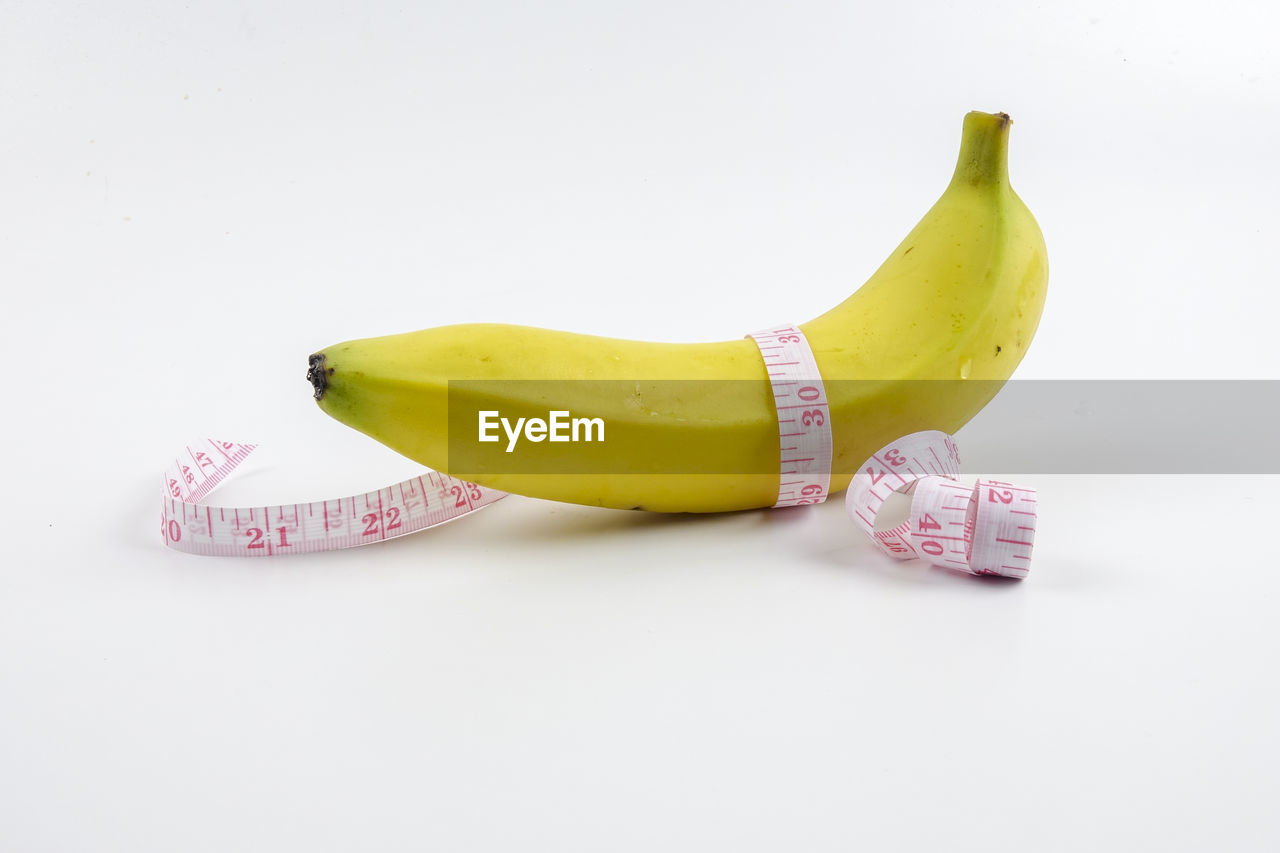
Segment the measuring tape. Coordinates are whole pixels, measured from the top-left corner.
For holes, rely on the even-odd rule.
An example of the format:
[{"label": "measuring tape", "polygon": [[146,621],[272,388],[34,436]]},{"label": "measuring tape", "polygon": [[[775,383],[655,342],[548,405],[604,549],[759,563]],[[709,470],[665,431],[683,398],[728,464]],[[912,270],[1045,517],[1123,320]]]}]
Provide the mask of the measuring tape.
[{"label": "measuring tape", "polygon": [[[973,487],[958,483],[960,464],[958,448],[952,436],[938,431],[922,431],[902,437],[873,454],[852,479],[846,495],[846,508],[851,519],[887,554],[898,559],[922,558],[938,566],[981,575],[1026,578],[1035,537],[1037,496],[1036,490],[995,480],[979,479]],[[889,496],[896,492],[911,495],[909,519],[889,529],[876,530],[876,517]]]},{"label": "measuring tape", "polygon": [[[949,434],[925,430],[901,438],[874,454],[852,479],[845,498],[848,514],[884,553],[898,559],[923,558],[937,566],[976,574],[1024,578],[1029,571],[1036,519],[1036,491],[993,480],[980,480],[972,488],[959,484],[960,460],[957,443]],[[780,479],[776,507],[818,503],[828,497],[833,447],[828,401],[815,358],[803,333],[794,325],[751,334],[765,362],[776,404],[780,444]],[[894,491],[912,495],[909,519],[889,529],[877,530],[875,522],[882,505]]]},{"label": "measuring tape", "polygon": [[507,496],[502,492],[432,471],[382,489],[349,497],[305,503],[250,507],[211,506],[202,501],[248,457],[256,445],[200,438],[188,444],[166,470],[161,524],[165,543],[178,550],[204,555],[225,556],[275,556],[343,549],[385,540],[427,529],[479,509]]},{"label": "measuring tape", "polygon": [[764,360],[773,395],[779,428],[780,450],[780,471],[778,496],[774,508],[819,503],[828,498],[833,447],[828,401],[814,355],[803,333],[795,325],[753,333],[747,336],[755,341]]},{"label": "measuring tape", "polygon": [[[253,453],[256,445],[200,438],[188,444],[166,469],[160,528],[166,545],[184,552],[217,556],[274,556],[344,549],[418,532],[481,509],[508,494],[430,470],[419,476],[378,490],[344,498],[294,504],[238,507],[209,505],[204,499]],[[875,453],[852,479],[845,501],[850,516],[882,551],[897,559],[924,558],[933,564],[978,575],[1027,576],[1035,533],[1036,491],[993,480],[980,480],[971,488],[957,483],[961,463],[954,438],[942,432],[928,431],[908,435]],[[829,497],[833,445],[829,405],[813,352],[797,326],[784,326],[747,335],[757,344],[765,363],[775,403],[779,431],[780,473],[776,507],[817,504]],[[894,491],[911,495],[909,519],[887,530],[876,530],[877,514]]]}]

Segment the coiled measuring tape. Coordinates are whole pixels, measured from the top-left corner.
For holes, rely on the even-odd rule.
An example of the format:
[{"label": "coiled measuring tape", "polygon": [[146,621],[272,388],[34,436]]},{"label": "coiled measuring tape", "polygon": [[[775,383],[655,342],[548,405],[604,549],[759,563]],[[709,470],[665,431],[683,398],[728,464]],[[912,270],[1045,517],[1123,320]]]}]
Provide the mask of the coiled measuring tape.
[{"label": "coiled measuring tape", "polygon": [[[990,479],[980,479],[971,487],[958,482],[960,463],[958,448],[952,436],[939,431],[923,431],[904,436],[875,453],[852,479],[846,495],[846,509],[851,519],[887,554],[898,559],[923,558],[932,564],[977,575],[1023,578],[1028,575],[1035,535],[1037,490]],[[912,496],[908,520],[888,529],[876,530],[876,517],[891,494],[897,492]]]},{"label": "coiled measuring tape", "polygon": [[[872,455],[853,478],[846,494],[846,510],[853,521],[872,539],[880,550],[897,559],[922,558],[937,566],[978,575],[1024,578],[1028,575],[1035,533],[1037,496],[1035,490],[993,480],[979,480],[970,488],[959,483],[960,461],[958,447],[951,435],[938,431],[923,431],[904,436]],[[776,507],[822,502],[828,494],[833,447],[828,401],[814,355],[803,333],[794,325],[751,334],[766,364],[778,414],[781,472]],[[909,519],[889,529],[876,530],[876,519],[884,503],[895,491],[911,495]]]},{"label": "coiled measuring tape", "polygon": [[[427,529],[478,510],[506,497],[507,493],[432,471],[378,490],[337,499],[280,505],[234,507],[210,505],[205,499],[254,452],[256,445],[200,438],[187,444],[166,469],[160,528],[166,546],[189,553],[218,556],[277,556],[343,549],[383,541]],[[928,431],[907,435],[873,455],[852,480],[845,501],[850,516],[885,553],[899,559],[923,558],[934,564],[979,575],[1027,576],[1034,539],[1036,491],[988,479],[966,488],[957,482],[960,465],[955,439],[943,432]],[[794,325],[748,334],[761,350],[774,397],[779,430],[780,472],[776,507],[817,504],[829,497],[833,445],[829,405],[814,355],[803,333]],[[909,520],[887,530],[876,530],[876,516],[893,491],[912,495]]]}]

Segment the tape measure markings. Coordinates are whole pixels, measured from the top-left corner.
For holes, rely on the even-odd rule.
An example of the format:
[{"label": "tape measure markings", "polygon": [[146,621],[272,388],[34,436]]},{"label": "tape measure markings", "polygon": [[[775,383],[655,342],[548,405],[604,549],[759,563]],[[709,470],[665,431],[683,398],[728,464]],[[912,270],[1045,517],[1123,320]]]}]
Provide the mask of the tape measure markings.
[{"label": "tape measure markings", "polygon": [[[1015,498],[1021,503],[1037,504],[1034,490],[995,480],[979,480],[971,500],[970,513],[973,518],[970,548],[970,569],[978,574],[994,574],[1026,578],[1030,568],[1030,561],[1035,535],[1035,515],[1025,510],[1013,510],[1014,492],[1033,496],[1022,496]],[[1030,521],[1030,524],[1017,524],[1018,521]]]},{"label": "tape measure markings", "polygon": [[965,529],[967,513],[971,501],[973,490],[954,480],[939,476],[930,476],[918,481],[912,501],[909,519],[910,529],[915,534],[911,543],[915,552],[935,565],[968,571],[969,553]]},{"label": "tape measure markings", "polygon": [[775,507],[820,503],[828,498],[833,447],[828,400],[816,360],[804,334],[794,324],[748,334],[756,344],[764,361],[773,396],[779,436],[779,483]]},{"label": "tape measure markings", "polygon": [[272,556],[333,550],[386,540],[440,524],[479,509],[504,497],[505,493],[433,472],[370,492],[337,499],[259,507],[220,507],[199,503],[246,459],[256,446],[202,439],[189,443],[185,454],[195,465],[184,464],[180,453],[165,478],[167,493],[162,509],[162,531],[167,545],[183,551],[213,555],[240,556]]},{"label": "tape measure markings", "polygon": [[[970,487],[959,483],[960,455],[952,437],[939,431],[924,431],[902,437],[871,456],[852,479],[846,497],[846,511],[881,550],[896,559],[922,558],[933,564],[975,574],[1025,578],[1029,573],[1036,523],[1036,490],[983,478]],[[876,531],[875,520],[888,495],[895,491],[910,495],[911,505],[908,520],[888,530]],[[920,462],[920,456],[931,455],[936,463],[926,466]],[[895,473],[898,485],[888,476]]]}]

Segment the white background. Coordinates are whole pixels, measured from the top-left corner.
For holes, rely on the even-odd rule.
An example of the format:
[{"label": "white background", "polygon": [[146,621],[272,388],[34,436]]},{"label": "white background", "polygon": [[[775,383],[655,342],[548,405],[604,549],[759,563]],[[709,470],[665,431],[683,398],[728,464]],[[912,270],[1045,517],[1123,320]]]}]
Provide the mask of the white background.
[{"label": "white background", "polygon": [[263,441],[277,461],[220,492],[220,501],[293,501],[373,488],[420,469],[316,411],[303,375],[307,353],[341,340],[482,319],[660,340],[715,340],[821,313],[861,284],[938,195],[950,176],[965,110],[1012,113],[1012,182],[1040,220],[1051,250],[1050,296],[1020,378],[1280,378],[1274,331],[1280,230],[1280,18],[1270,3],[1070,3],[89,3],[0,1],[0,244],[4,551],[0,574],[0,848],[7,851],[446,850],[1268,850],[1280,845],[1275,533],[1278,478],[1023,477],[1043,498],[1033,573],[1025,583],[986,583],[878,556],[832,502],[812,510],[679,519],[513,499],[441,529],[368,549],[268,563],[188,557],[159,545],[160,468],[191,435]]}]

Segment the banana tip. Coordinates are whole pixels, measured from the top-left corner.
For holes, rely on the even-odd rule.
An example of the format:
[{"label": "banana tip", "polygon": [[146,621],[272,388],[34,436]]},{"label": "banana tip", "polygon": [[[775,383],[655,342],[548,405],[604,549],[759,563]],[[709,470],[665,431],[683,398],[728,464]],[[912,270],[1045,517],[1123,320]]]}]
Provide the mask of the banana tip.
[{"label": "banana tip", "polygon": [[328,377],[334,373],[334,369],[326,366],[326,356],[322,353],[317,353],[309,356],[308,363],[308,369],[306,377],[313,387],[314,397],[317,401],[322,399],[328,386]]}]

